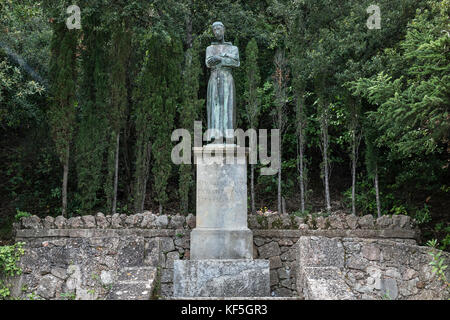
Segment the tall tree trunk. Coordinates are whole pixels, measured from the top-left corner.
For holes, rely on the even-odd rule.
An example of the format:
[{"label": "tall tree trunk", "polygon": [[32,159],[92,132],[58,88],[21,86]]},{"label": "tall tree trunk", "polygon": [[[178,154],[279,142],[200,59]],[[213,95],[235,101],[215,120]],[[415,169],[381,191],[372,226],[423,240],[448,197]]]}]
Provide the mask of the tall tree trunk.
[{"label": "tall tree trunk", "polygon": [[115,171],[114,180],[113,193],[112,210],[112,214],[116,213],[117,203],[117,198],[118,180],[119,160],[119,156],[120,136],[120,130],[117,134],[116,143],[115,163]]},{"label": "tall tree trunk", "polygon": [[378,217],[381,217],[381,209],[380,198],[379,189],[378,172],[378,167],[379,166],[375,165],[374,186],[375,184],[376,197],[377,213]]},{"label": "tall tree trunk", "polygon": [[256,213],[255,200],[254,180],[254,164],[251,164],[251,206],[252,214],[254,214]]},{"label": "tall tree trunk", "polygon": [[305,124],[304,111],[304,95],[303,90],[297,95],[297,131],[298,137],[297,141],[298,151],[298,164],[299,178],[300,192],[301,208],[301,212],[304,213],[305,211],[305,190],[304,159],[304,150],[305,146],[304,135],[303,129]]},{"label": "tall tree trunk", "polygon": [[142,178],[142,194],[140,206],[139,211],[142,212],[144,211],[144,207],[146,195],[146,188],[149,175],[150,166],[151,148],[151,142],[147,142],[147,151],[144,171],[144,175]]},{"label": "tall tree trunk", "polygon": [[300,187],[301,207],[301,213],[305,213],[305,193],[304,172],[304,158],[303,160],[304,154],[304,149],[303,134],[301,131],[299,138],[299,160],[300,180]]},{"label": "tall tree trunk", "polygon": [[[282,214],[282,206],[281,187],[281,176],[282,172],[281,157],[282,148],[281,144],[282,142],[281,133],[279,136],[279,146],[278,165],[279,165],[278,172],[278,213]],[[280,110],[278,116],[278,127],[281,131],[282,125],[282,107],[280,107]]]},{"label": "tall tree trunk", "polygon": [[[186,21],[185,19],[186,25],[186,39],[187,49],[193,48],[192,47],[193,42],[192,27],[192,14],[190,10],[189,12],[186,16]],[[192,7],[192,1],[190,1],[190,7]]]},{"label": "tall tree trunk", "polygon": [[328,107],[324,101],[322,101],[322,114],[321,125],[323,145],[323,158],[324,176],[325,198],[327,212],[331,212],[331,204],[329,186],[329,168],[328,149],[329,145],[328,122]]},{"label": "tall tree trunk", "polygon": [[355,197],[356,191],[356,142],[357,144],[356,139],[355,128],[353,128],[352,133],[352,215],[356,215]]},{"label": "tall tree trunk", "polygon": [[299,165],[300,169],[300,200],[302,213],[306,212],[305,211],[305,185],[304,166],[303,159],[304,155],[303,155],[305,147],[303,140],[303,132],[301,132],[300,135],[299,139],[300,139],[299,143],[300,153]]},{"label": "tall tree trunk", "polygon": [[66,155],[63,168],[63,173],[62,194],[62,215],[67,218],[67,191],[68,183],[69,163],[70,147],[68,144],[66,150]]}]

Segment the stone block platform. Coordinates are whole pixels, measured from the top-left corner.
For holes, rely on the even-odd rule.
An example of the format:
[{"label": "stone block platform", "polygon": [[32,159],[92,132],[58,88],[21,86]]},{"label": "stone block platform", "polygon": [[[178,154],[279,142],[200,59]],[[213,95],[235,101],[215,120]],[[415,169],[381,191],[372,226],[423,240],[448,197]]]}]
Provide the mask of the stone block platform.
[{"label": "stone block platform", "polygon": [[231,259],[229,260],[182,260],[174,261],[174,297],[266,297],[270,296],[269,260],[251,260]]}]

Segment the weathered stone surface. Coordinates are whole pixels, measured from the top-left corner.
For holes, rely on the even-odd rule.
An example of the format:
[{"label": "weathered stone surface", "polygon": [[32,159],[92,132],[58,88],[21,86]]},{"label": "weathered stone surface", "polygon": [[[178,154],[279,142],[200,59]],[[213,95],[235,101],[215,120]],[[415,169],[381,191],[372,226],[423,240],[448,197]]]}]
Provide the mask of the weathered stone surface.
[{"label": "weathered stone surface", "polygon": [[280,268],[277,270],[279,279],[289,279],[290,277],[290,273],[285,269],[287,268]]},{"label": "weathered stone surface", "polygon": [[261,238],[257,237],[259,238],[254,238],[254,244],[258,247],[264,245],[265,241],[263,238]]},{"label": "weathered stone surface", "polygon": [[374,227],[374,223],[373,216],[371,215],[366,215],[364,216],[359,218],[358,221],[359,226],[363,229],[370,229]]},{"label": "weathered stone surface", "polygon": [[95,217],[96,225],[97,227],[101,229],[105,229],[109,227],[110,225],[107,219],[103,213],[102,212],[98,212]]},{"label": "weathered stone surface", "polygon": [[158,215],[155,221],[155,225],[158,229],[162,229],[167,228],[169,223],[168,216],[166,215],[160,215],[159,217]]},{"label": "weathered stone surface", "polygon": [[410,229],[414,226],[413,225],[411,218],[409,216],[401,215],[400,216],[399,227],[401,228]]},{"label": "weathered stone surface", "polygon": [[108,295],[108,300],[150,300],[154,288],[156,276],[156,268],[152,267],[140,267],[136,268],[128,268],[124,269],[121,276],[119,276],[119,280],[112,288]]},{"label": "weathered stone surface", "polygon": [[386,279],[381,279],[381,295],[386,298],[389,299],[395,300],[398,296],[398,292],[397,281],[394,279],[388,278],[384,278]]},{"label": "weathered stone surface", "polygon": [[303,223],[299,225],[298,229],[304,231],[309,230],[310,228],[307,224]]},{"label": "weathered stone surface", "polygon": [[345,282],[343,277],[338,268],[334,267],[307,267],[302,270],[302,277],[301,277],[303,289],[303,294],[306,300],[353,300],[355,297]]},{"label": "weathered stone surface", "polygon": [[82,229],[84,227],[84,223],[83,222],[82,217],[72,217],[67,220],[67,224],[69,228],[76,229]]},{"label": "weathered stone surface", "polygon": [[83,224],[84,222],[84,227],[88,229],[92,229],[96,227],[96,221],[95,217],[88,215],[87,216],[83,216],[82,218]]},{"label": "weathered stone surface", "polygon": [[62,280],[68,279],[67,278],[67,270],[64,268],[58,267],[54,267],[56,268],[51,269],[51,274],[56,277]]},{"label": "weathered stone surface", "polygon": [[349,228],[353,230],[358,228],[358,217],[354,215],[350,214],[346,216],[346,221]]},{"label": "weathered stone surface", "polygon": [[67,221],[65,217],[61,216],[57,216],[54,223],[57,229],[64,229],[66,226],[66,221]]},{"label": "weathered stone surface", "polygon": [[292,295],[292,291],[284,287],[282,287],[274,290],[274,295],[277,297],[291,297]]},{"label": "weathered stone surface", "polygon": [[249,215],[248,216],[248,227],[251,229],[259,229],[261,227],[259,223],[256,215],[252,214],[251,214]]},{"label": "weathered stone surface", "polygon": [[196,226],[196,219],[194,215],[190,213],[186,218],[186,222],[187,226],[191,229],[194,229]]},{"label": "weathered stone surface", "polygon": [[333,215],[328,217],[328,221],[331,229],[347,229],[345,216],[337,215]]},{"label": "weathered stone surface", "polygon": [[179,252],[175,251],[167,253],[166,258],[166,260],[165,267],[168,268],[172,269],[174,264],[174,261],[180,259],[180,255]]},{"label": "weathered stone surface", "polygon": [[125,222],[125,226],[129,228],[131,228],[139,226],[143,218],[142,214],[138,214],[134,215],[131,215],[126,217]]},{"label": "weathered stone surface", "polygon": [[292,240],[290,239],[280,239],[279,241],[278,239],[278,244],[281,246],[292,246],[294,244]]},{"label": "weathered stone surface", "polygon": [[[396,215],[392,218],[388,216],[383,216],[375,223],[370,222],[370,217],[357,217],[350,214],[333,214],[328,217],[308,215],[306,220],[297,216],[285,214],[276,214],[267,216],[251,215],[248,216],[248,224],[251,229],[259,230],[263,229],[280,230],[298,230],[299,226],[305,224],[301,229],[308,230],[354,230],[358,228],[358,219],[361,219],[364,230],[389,230],[394,229],[411,230],[414,226],[410,217],[402,215]],[[180,229],[186,227],[192,229],[196,227],[196,217],[190,213],[187,217],[179,214],[171,216],[167,214],[167,226],[164,215],[157,224],[155,220],[158,216],[149,211],[132,215],[120,214],[110,215],[106,216],[100,212],[95,215],[95,228],[102,229],[106,229],[110,227],[114,229],[128,228],[159,229],[169,228],[170,229]],[[21,224],[21,228],[32,229],[51,229],[53,226],[53,217],[49,217],[38,220],[40,218],[36,217],[24,223],[28,226]],[[41,226],[35,225],[32,227],[29,223],[33,224],[33,220],[40,222]],[[89,222],[87,227],[91,228],[91,222]],[[82,216],[83,223],[87,220]],[[81,225],[75,228],[82,228]]]},{"label": "weathered stone surface", "polygon": [[111,220],[111,227],[114,229],[119,229],[123,227],[122,220],[120,216],[120,214],[116,213],[112,215]]},{"label": "weathered stone surface", "polygon": [[376,219],[376,225],[380,228],[389,228],[392,224],[392,220],[389,216],[385,215],[380,217]]},{"label": "weathered stone surface", "polygon": [[281,251],[279,246],[277,242],[274,241],[259,247],[258,251],[259,253],[259,257],[262,259],[266,259],[271,257],[278,256],[281,254]]},{"label": "weathered stone surface", "polygon": [[100,276],[101,283],[106,286],[111,285],[113,284],[115,280],[114,271],[110,271],[102,270]]},{"label": "weathered stone surface", "polygon": [[[389,240],[379,239],[363,239],[355,238],[333,239],[309,236],[300,238],[297,245],[300,253],[297,263],[297,290],[304,295],[306,299],[347,299],[416,299],[420,297],[429,297],[423,292],[431,287],[435,288],[434,298],[444,299],[450,295],[434,280],[429,271],[429,258],[427,257],[429,249],[412,244]],[[347,288],[351,297],[342,296],[341,288]],[[444,254],[446,260],[450,261],[450,255]],[[344,250],[338,248],[338,242],[343,246]],[[330,258],[333,254],[335,258]]]},{"label": "weathered stone surface", "polygon": [[269,296],[270,288],[269,263],[264,260],[209,260],[185,261],[179,260],[174,262],[174,297],[260,297]]},{"label": "weathered stone surface", "polygon": [[413,269],[409,268],[404,272],[403,279],[404,280],[410,280],[418,276],[418,272]]},{"label": "weathered stone surface", "polygon": [[155,223],[157,216],[149,211],[145,211],[142,215],[142,220],[140,226],[142,228],[146,228],[151,229],[155,227],[156,227]]},{"label": "weathered stone surface", "polygon": [[[196,228],[212,228],[236,230],[240,229],[247,228],[247,170],[245,148],[236,148],[236,146],[226,145],[216,145],[210,144],[202,148],[194,148],[194,154],[197,164],[197,186]],[[226,154],[229,151],[236,154],[233,163],[227,163]],[[211,152],[216,152],[217,157],[211,157]]]},{"label": "weathered stone surface", "polygon": [[184,216],[180,215],[176,215],[171,217],[168,227],[171,229],[181,229],[183,228],[186,221],[186,219]]},{"label": "weathered stone surface", "polygon": [[54,227],[54,223],[55,219],[52,217],[48,216],[46,217],[42,220],[42,224],[44,229],[53,229]]},{"label": "weathered stone surface", "polygon": [[169,237],[162,237],[161,239],[160,237],[161,245],[161,249],[163,253],[167,253],[175,250],[175,247],[173,239]]},{"label": "weathered stone surface", "polygon": [[316,218],[316,227],[319,229],[327,229],[327,219],[323,218],[325,217],[320,216]]},{"label": "weathered stone surface", "polygon": [[364,245],[362,248],[362,253],[363,257],[369,260],[376,261],[380,259],[380,251],[379,247],[375,244],[370,244],[368,245]]},{"label": "weathered stone surface", "polygon": [[270,287],[275,286],[279,284],[279,279],[278,275],[277,270],[273,269],[271,270],[270,271]]},{"label": "weathered stone surface", "polygon": [[281,268],[282,266],[282,262],[280,258],[280,256],[274,256],[269,258],[270,265],[270,269],[274,269]]},{"label": "weathered stone surface", "polygon": [[138,266],[143,264],[144,258],[144,237],[134,237],[130,236],[130,237],[123,238],[119,244],[118,253],[118,262],[119,266],[124,267],[133,267]]},{"label": "weathered stone surface", "polygon": [[41,219],[37,216],[33,215],[34,216],[26,217],[22,217],[21,220],[22,227],[25,229],[42,229],[43,225],[42,227]]},{"label": "weathered stone surface", "polygon": [[56,293],[56,292],[61,286],[62,282],[52,275],[45,275],[41,280],[37,289],[36,293],[40,296],[45,299],[50,299],[54,297]]},{"label": "weathered stone surface", "polygon": [[191,260],[210,259],[252,259],[253,255],[253,249],[252,232],[248,229],[240,229],[236,230],[228,229],[195,228],[191,233]]},{"label": "weathered stone surface", "polygon": [[337,238],[307,237],[301,237],[298,242],[299,258],[304,267],[327,267],[332,266],[340,268],[344,267],[344,249],[340,240]]}]

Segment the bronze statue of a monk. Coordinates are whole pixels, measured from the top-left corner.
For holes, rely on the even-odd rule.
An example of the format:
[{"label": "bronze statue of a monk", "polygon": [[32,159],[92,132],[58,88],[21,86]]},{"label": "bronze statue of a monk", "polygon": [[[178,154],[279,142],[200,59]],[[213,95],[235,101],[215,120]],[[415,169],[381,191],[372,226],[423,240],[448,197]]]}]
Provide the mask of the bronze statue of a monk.
[{"label": "bronze statue of a monk", "polygon": [[225,139],[234,137],[234,130],[236,126],[236,97],[234,80],[232,74],[232,67],[240,67],[239,51],[237,47],[232,45],[232,43],[224,41],[225,26],[220,22],[215,22],[212,26],[213,32],[218,42],[214,42],[206,49],[206,66],[212,70],[208,84],[207,95],[207,117],[209,133],[207,137],[207,141]]}]

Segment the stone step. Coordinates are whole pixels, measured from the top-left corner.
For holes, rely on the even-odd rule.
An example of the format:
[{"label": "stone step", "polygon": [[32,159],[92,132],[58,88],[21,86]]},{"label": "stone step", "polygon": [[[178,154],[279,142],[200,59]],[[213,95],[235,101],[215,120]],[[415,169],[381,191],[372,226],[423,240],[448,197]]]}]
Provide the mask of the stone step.
[{"label": "stone step", "polygon": [[118,281],[113,286],[108,296],[108,300],[150,300],[154,289],[157,273],[157,269],[154,267],[128,267],[121,270],[118,276]]},{"label": "stone step", "polygon": [[169,297],[165,299],[168,300],[251,300],[281,300],[285,301],[292,300],[298,301],[296,300],[304,300],[303,298],[299,297]]}]

